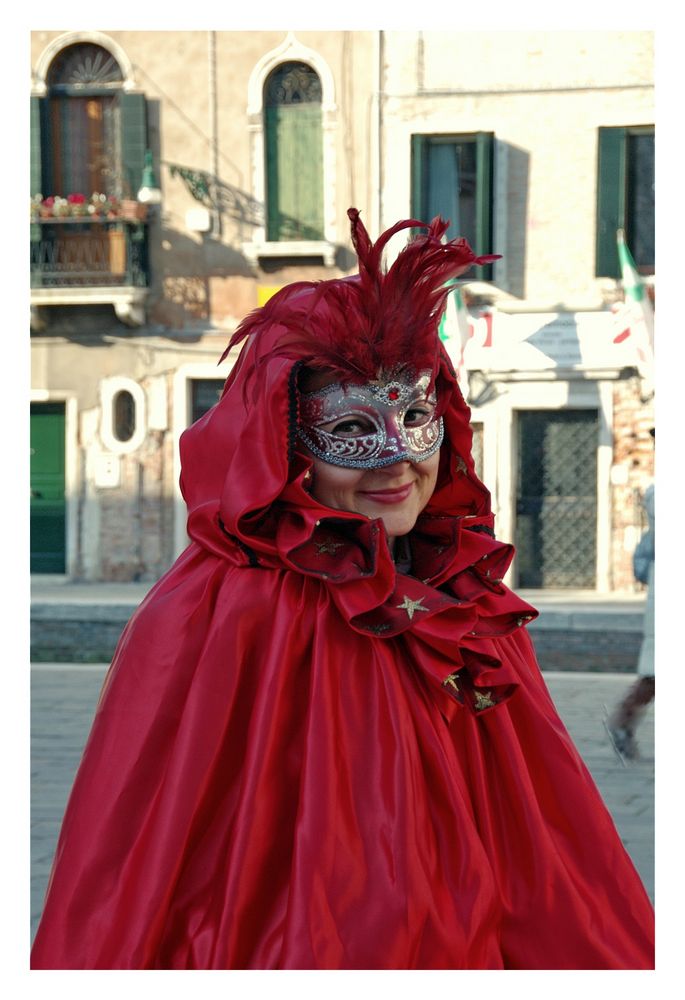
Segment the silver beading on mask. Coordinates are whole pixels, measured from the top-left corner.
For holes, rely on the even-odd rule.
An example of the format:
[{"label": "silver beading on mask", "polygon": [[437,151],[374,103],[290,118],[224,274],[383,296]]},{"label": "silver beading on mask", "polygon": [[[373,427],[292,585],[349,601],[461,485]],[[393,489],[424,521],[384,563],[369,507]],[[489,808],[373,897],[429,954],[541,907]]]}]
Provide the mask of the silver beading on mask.
[{"label": "silver beading on mask", "polygon": [[434,393],[428,394],[431,372],[421,372],[417,377],[409,373],[361,385],[333,383],[313,392],[300,394],[300,415],[299,438],[316,457],[330,464],[353,469],[372,469],[384,467],[402,461],[421,462],[431,457],[440,447],[444,435],[443,420],[434,416],[437,401]]}]

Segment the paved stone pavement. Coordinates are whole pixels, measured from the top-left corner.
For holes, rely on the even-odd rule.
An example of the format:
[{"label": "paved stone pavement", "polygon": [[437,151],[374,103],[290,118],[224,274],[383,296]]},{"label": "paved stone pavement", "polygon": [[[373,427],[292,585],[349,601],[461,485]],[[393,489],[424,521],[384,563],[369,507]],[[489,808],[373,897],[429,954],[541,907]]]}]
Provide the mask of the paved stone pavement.
[{"label": "paved stone pavement", "polygon": [[[31,938],[35,935],[60,824],[67,798],[90,725],[104,675],[105,666],[86,664],[44,664],[32,664],[31,753]],[[621,674],[545,672],[545,678],[562,717],[596,782],[613,817],[625,845],[641,875],[650,896],[654,900],[654,708],[649,708],[639,732],[642,760],[624,768],[609,745],[602,722],[603,704],[610,708],[633,681],[632,677]]]}]

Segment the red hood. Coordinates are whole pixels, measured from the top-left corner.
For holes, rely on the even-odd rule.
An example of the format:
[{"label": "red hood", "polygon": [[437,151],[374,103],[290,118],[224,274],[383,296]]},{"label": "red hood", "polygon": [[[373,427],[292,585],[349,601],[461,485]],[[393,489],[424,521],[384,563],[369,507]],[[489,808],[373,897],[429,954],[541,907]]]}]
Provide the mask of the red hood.
[{"label": "red hood", "polygon": [[[295,449],[297,403],[294,378],[298,362],[277,355],[281,327],[275,325],[261,333],[260,353],[272,355],[255,370],[251,340],[245,344],[228,378],[220,401],[181,436],[181,489],[189,510],[188,534],[206,548],[223,551],[226,532],[259,555],[279,557],[288,563],[287,554],[279,538],[291,548],[309,538],[317,522],[328,518],[349,522],[349,527],[369,528],[366,516],[326,508],[303,489],[303,476],[312,463]],[[471,453],[470,412],[460,392],[449,358],[443,348],[438,378],[438,385],[445,430],[438,485],[422,520],[433,517],[466,519],[469,525],[492,526],[490,493],[477,477]]]}]

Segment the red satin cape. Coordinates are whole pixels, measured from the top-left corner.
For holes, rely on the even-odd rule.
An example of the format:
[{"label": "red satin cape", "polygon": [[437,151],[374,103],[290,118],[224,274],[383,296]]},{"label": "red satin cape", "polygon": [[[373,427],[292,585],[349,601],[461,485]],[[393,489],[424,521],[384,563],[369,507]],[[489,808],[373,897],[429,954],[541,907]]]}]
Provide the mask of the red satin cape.
[{"label": "red satin cape", "polygon": [[66,812],[32,958],[33,969],[648,969],[653,967],[653,909],[617,831],[549,696],[524,625],[536,612],[501,583],[514,551],[493,538],[488,492],[474,474],[467,410],[444,355],[438,385],[449,394],[438,488],[411,536],[412,575],[395,572],[381,522],[323,507],[306,492],[308,460],[293,450],[293,361],[274,357],[253,380],[248,347],[234,367],[220,403],[182,436],[182,486],[189,510],[190,546],[152,590],[124,631],[107,677]]}]

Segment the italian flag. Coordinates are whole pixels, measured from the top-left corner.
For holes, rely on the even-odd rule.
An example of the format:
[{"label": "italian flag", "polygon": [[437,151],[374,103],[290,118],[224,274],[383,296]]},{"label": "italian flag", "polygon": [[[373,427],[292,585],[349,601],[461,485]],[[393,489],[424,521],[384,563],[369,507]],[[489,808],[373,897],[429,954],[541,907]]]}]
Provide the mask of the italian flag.
[{"label": "italian flag", "polygon": [[630,342],[636,358],[636,365],[641,376],[651,392],[653,388],[654,364],[654,311],[644,283],[637,271],[634,261],[625,240],[624,231],[620,228],[617,232],[617,242],[624,294],[624,303],[615,309],[615,321],[618,331],[614,339],[614,343]]},{"label": "italian flag", "polygon": [[468,399],[468,377],[464,361],[464,353],[467,342],[472,335],[472,327],[468,311],[464,304],[460,289],[454,282],[448,282],[452,287],[438,329],[440,339],[444,342],[452,359],[464,399]]}]

